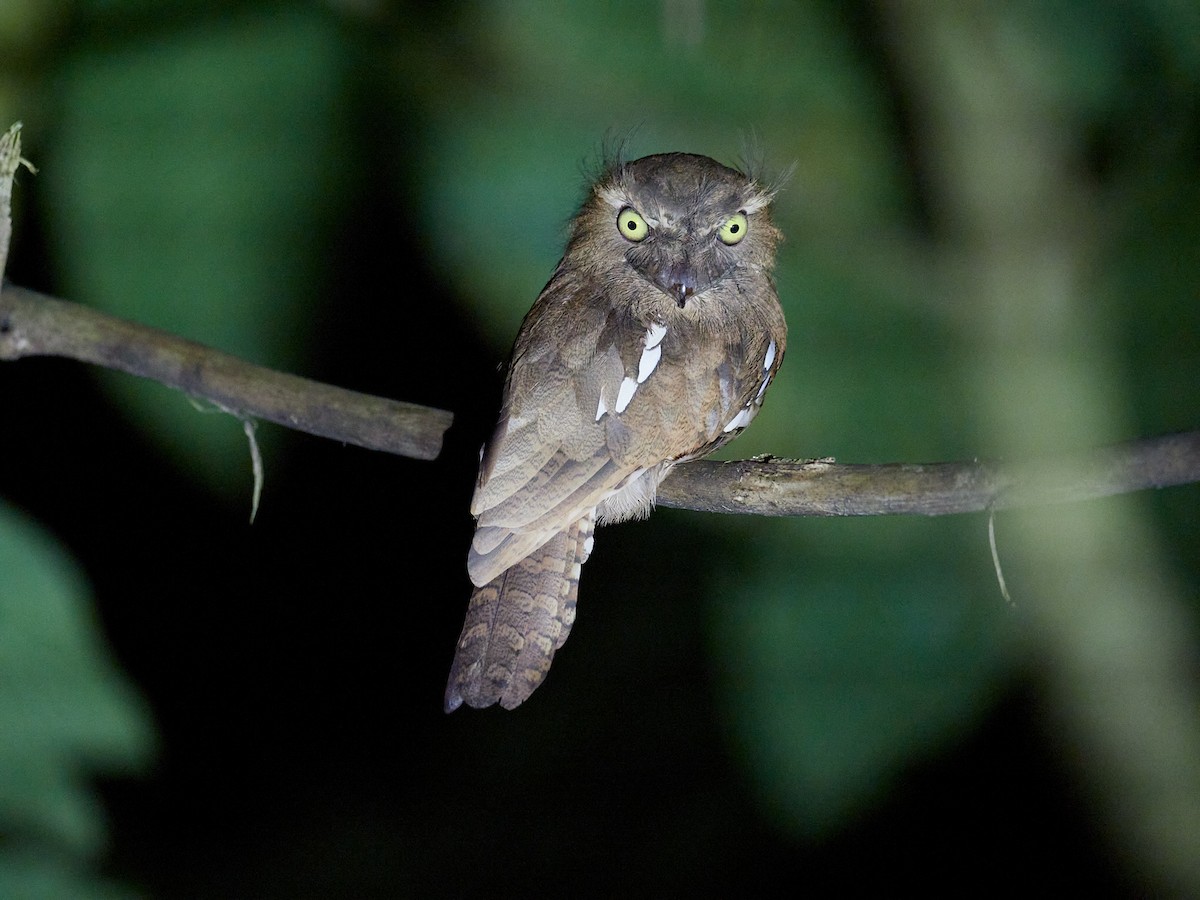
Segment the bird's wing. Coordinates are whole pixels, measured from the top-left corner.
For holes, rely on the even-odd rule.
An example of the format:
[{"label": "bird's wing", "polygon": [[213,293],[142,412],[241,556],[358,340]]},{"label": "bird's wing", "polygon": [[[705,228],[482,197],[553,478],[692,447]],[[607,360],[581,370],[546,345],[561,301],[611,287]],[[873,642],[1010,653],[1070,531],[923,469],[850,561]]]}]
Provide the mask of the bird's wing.
[{"label": "bird's wing", "polygon": [[471,510],[479,518],[467,565],[473,582],[482,586],[590,512],[643,473],[661,464],[701,454],[733,437],[751,419],[763,392],[784,353],[781,345],[769,350],[771,323],[744,316],[732,330],[712,327],[666,310],[659,320],[617,307],[575,275],[560,271],[550,282],[527,317],[515,347],[500,420],[483,458]]},{"label": "bird's wing", "polygon": [[601,294],[581,295],[582,285],[574,275],[560,271],[549,283],[526,318],[515,345],[499,421],[482,460],[471,511],[479,518],[468,561],[468,570],[475,585],[483,585],[581,518],[628,477],[631,469],[616,462],[606,448],[606,427],[595,415],[602,385],[621,382],[624,369],[620,354],[618,314]]}]

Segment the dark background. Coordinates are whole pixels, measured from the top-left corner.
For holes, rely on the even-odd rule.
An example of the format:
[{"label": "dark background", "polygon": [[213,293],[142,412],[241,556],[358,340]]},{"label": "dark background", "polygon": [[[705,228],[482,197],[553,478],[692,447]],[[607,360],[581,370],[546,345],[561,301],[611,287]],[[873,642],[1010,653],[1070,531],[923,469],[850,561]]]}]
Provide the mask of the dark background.
[{"label": "dark background", "polygon": [[[36,28],[14,16],[1,110],[25,122],[25,152],[42,171],[19,176],[10,281],[137,319],[313,379],[454,411],[455,423],[436,463],[402,459],[261,425],[267,476],[257,521],[247,525],[251,474],[240,422],[198,412],[181,395],[51,358],[0,365],[6,425],[0,451],[0,542],[19,549],[31,529],[53,549],[0,577],[3,603],[47,606],[28,585],[63,578],[77,602],[67,625],[97,662],[79,677],[61,646],[18,641],[7,685],[23,711],[4,732],[10,784],[0,776],[0,885],[47,884],[57,896],[292,897],[521,894],[772,894],[799,890],[1062,891],[1129,897],[1170,884],[1174,869],[1138,843],[1109,768],[1060,684],[1070,659],[1037,611],[1054,582],[1022,548],[1022,518],[997,520],[1015,610],[998,595],[982,517],[753,523],[662,509],[649,522],[604,529],[582,579],[580,618],[544,687],[520,710],[441,713],[441,694],[469,590],[464,566],[476,455],[495,418],[506,346],[552,266],[605,134],[626,134],[631,155],[683,148],[734,162],[752,132],[770,173],[797,165],[776,215],[786,235],[778,276],[791,330],[789,358],[762,416],[729,455],[835,456],[844,461],[918,461],[1095,444],[1188,428],[1196,419],[1200,53],[1184,6],[1067,3],[982,5],[957,24],[919,15],[906,23],[993,35],[1028,71],[1033,99],[1061,110],[1071,166],[1090,197],[1086,285],[1074,310],[1088,337],[1061,344],[1049,323],[1028,323],[1050,359],[1068,359],[1104,397],[1094,430],[1053,427],[1091,401],[1070,397],[1040,425],[1032,397],[1028,444],[997,442],[984,396],[1010,389],[979,374],[981,337],[964,327],[976,295],[926,275],[958,227],[904,42],[916,40],[888,4],[546,6],[262,3],[28,3]],[[1172,609],[1187,698],[1195,698],[1196,488],[1089,505],[1137,529],[1155,589],[1125,597],[1134,620]],[[87,725],[45,740],[45,723],[83,711]],[[1102,642],[1155,641],[1117,622]]]}]

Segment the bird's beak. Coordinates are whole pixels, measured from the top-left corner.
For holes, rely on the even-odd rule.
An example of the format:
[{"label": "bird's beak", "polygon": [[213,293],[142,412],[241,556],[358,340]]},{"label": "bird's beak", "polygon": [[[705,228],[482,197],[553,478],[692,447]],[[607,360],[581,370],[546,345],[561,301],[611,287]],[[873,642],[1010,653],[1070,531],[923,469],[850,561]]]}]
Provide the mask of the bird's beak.
[{"label": "bird's beak", "polygon": [[655,283],[665,292],[674,299],[679,308],[683,308],[689,299],[698,292],[699,287],[696,274],[692,267],[686,260],[657,268],[652,271],[651,276]]},{"label": "bird's beak", "polygon": [[690,300],[704,292],[723,277],[731,266],[719,258],[702,258],[696,261],[687,250],[680,248],[658,248],[659,252],[643,253],[632,251],[628,259],[638,271],[674,300],[679,308],[683,309]]}]

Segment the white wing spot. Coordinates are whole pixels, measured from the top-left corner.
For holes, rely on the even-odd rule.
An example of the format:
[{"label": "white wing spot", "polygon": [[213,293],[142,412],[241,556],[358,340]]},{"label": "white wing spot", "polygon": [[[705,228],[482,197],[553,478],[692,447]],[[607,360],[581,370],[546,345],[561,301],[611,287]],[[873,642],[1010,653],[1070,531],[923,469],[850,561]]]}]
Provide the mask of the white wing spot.
[{"label": "white wing spot", "polygon": [[637,379],[638,384],[643,383],[652,373],[660,361],[662,349],[661,344],[667,330],[666,326],[658,323],[652,323],[647,330],[644,339],[644,350],[640,358]]},{"label": "white wing spot", "polygon": [[598,401],[596,413],[594,421],[598,422],[608,411],[608,409],[605,403],[604,391],[601,390]]},{"label": "white wing spot", "polygon": [[738,414],[724,427],[723,432],[728,433],[736,429],[746,427],[755,415],[752,407],[748,405],[738,412]]},{"label": "white wing spot", "polygon": [[616,401],[615,412],[620,413],[626,409],[634,394],[639,383],[632,378],[626,377],[621,383]]},{"label": "white wing spot", "polygon": [[655,369],[660,359],[662,350],[661,345],[645,348],[640,358],[638,373],[636,380],[638,384],[643,383]]},{"label": "white wing spot", "polygon": [[584,542],[583,549],[583,554],[585,558],[590,556],[594,547],[594,536],[589,535]]},{"label": "white wing spot", "polygon": [[769,371],[775,359],[776,353],[776,344],[773,339],[769,343],[765,359],[763,364],[763,368],[765,371]]},{"label": "white wing spot", "polygon": [[754,401],[756,403],[761,403],[764,394],[771,382],[771,377],[769,374],[763,381],[758,391]]}]

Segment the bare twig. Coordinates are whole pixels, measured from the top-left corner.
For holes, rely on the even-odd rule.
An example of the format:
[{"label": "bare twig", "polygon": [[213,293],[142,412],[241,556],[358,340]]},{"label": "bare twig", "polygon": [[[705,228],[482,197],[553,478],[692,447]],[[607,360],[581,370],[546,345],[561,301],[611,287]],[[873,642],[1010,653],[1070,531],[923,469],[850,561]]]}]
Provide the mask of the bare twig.
[{"label": "bare twig", "polygon": [[1146,439],[1075,456],[1014,464],[975,461],[926,464],[840,464],[825,460],[806,461],[762,459],[719,462],[702,460],[677,467],[658,489],[658,505],[704,511],[781,516],[863,516],[904,514],[941,515],[1074,501],[1200,481],[1200,431]]},{"label": "bare twig", "polygon": [[[1123,444],[1072,458],[1011,465],[976,461],[927,464],[854,465],[822,460],[808,461],[761,459],[730,462],[698,461],[677,467],[659,489],[659,505],[700,511],[777,516],[941,515],[1083,499],[1200,481],[1200,431]],[[0,361],[40,355],[62,356],[150,378],[245,416],[258,417],[302,431],[365,447],[422,459],[435,459],[453,415],[445,411],[354,392],[267,369],[169,334],[9,284],[0,293]]]},{"label": "bare twig", "polygon": [[[855,465],[830,462],[763,459],[728,462],[699,461],[679,466],[659,488],[659,505],[700,511],[779,516],[939,515],[1069,501],[1200,481],[1200,431],[1123,444],[1072,458],[1009,465],[979,461],[924,464]],[[83,307],[10,285],[0,293],[0,360],[42,355],[63,356],[151,378],[234,411],[352,444],[423,459],[435,459],[452,418],[449,412],[353,392],[249,364],[219,351]]]},{"label": "bare twig", "polygon": [[450,412],[354,392],[258,366],[173,335],[12,285],[5,285],[0,293],[0,361],[43,355],[66,357],[152,379],[241,414],[266,420],[316,435],[419,459],[435,459],[440,452],[443,436],[453,420]]},{"label": "bare twig", "polygon": [[[1079,499],[1200,481],[1200,431],[1147,440],[1099,451],[1082,458],[1012,466],[970,462],[917,465],[845,465],[830,461],[752,460],[723,463],[700,461],[678,467],[659,488],[660,505],[703,511],[781,516],[851,516],[901,514],[938,515]],[[211,402],[242,419],[261,418],[302,431],[370,448],[422,459],[436,459],[453,416],[445,411],[358,393],[260,367],[196,343],[23,288],[0,284],[0,361],[43,355],[66,357],[152,379]],[[13,175],[22,163],[18,123],[0,141],[0,276],[10,237],[9,202]]]}]

